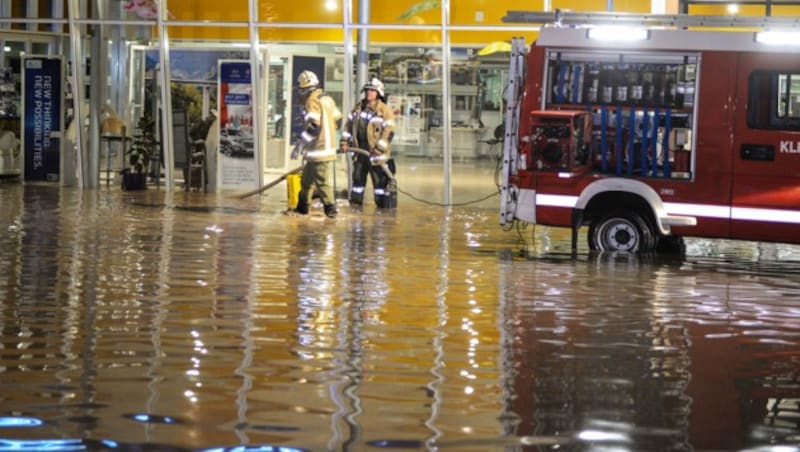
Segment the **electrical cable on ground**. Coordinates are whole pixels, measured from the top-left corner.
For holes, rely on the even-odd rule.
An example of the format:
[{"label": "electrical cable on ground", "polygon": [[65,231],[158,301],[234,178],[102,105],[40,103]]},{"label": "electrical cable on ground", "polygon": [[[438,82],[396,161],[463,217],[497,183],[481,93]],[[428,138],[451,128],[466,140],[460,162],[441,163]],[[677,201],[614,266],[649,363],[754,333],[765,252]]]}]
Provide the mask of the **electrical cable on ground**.
[{"label": "electrical cable on ground", "polygon": [[495,169],[494,177],[495,183],[498,191],[474,200],[457,203],[453,203],[447,204],[424,200],[396,187],[397,191],[405,195],[418,202],[425,204],[443,207],[461,207],[479,203],[491,198],[500,194],[499,174],[501,167],[499,158]]},{"label": "electrical cable on ground", "polygon": [[443,207],[460,207],[478,203],[499,195],[499,192],[495,192],[485,196],[484,197],[469,201],[457,203],[452,203],[448,204],[429,201],[419,198],[401,189],[397,188],[398,192],[403,194],[418,202],[425,204]]}]

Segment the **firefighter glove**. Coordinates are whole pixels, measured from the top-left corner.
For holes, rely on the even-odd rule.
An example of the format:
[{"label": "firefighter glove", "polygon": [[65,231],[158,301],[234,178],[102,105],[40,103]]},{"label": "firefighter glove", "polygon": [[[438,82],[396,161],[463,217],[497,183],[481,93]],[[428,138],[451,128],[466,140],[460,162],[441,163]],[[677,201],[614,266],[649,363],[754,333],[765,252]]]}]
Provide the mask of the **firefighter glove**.
[{"label": "firefighter glove", "polygon": [[290,157],[292,160],[296,160],[303,153],[303,149],[304,147],[302,143],[298,141],[295,145],[292,152],[291,153]]},{"label": "firefighter glove", "polygon": [[370,153],[370,161],[372,165],[380,165],[384,163],[388,160],[388,157],[384,154],[377,152],[373,149]]}]

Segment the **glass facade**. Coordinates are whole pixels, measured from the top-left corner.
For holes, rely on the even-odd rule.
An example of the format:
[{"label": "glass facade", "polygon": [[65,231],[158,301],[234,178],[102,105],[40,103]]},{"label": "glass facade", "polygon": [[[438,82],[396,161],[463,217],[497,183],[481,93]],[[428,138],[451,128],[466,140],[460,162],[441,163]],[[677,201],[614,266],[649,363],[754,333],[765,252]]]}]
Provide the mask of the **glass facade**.
[{"label": "glass facade", "polygon": [[[246,183],[257,184],[294,166],[289,157],[296,136],[297,104],[294,79],[301,69],[313,69],[344,113],[360,100],[362,84],[375,75],[385,83],[386,99],[397,117],[393,146],[399,184],[409,194],[433,203],[495,203],[479,200],[494,191],[494,174],[502,147],[503,91],[507,80],[508,42],[516,35],[534,41],[538,27],[503,23],[507,11],[542,11],[559,8],[587,11],[651,12],[649,2],[581,0],[488,3],[481,0],[458,2],[426,0],[374,1],[318,0],[300,7],[293,2],[185,0],[91,2],[87,0],[49,1],[0,0],[0,59],[6,79],[1,121],[3,129],[20,130],[21,55],[43,55],[62,59],[66,80],[63,91],[66,119],[63,133],[62,182],[95,189],[128,165],[120,143],[107,137],[124,134],[123,143],[142,134],[145,124],[154,137],[148,172],[170,190],[185,182],[194,153],[205,152],[210,189],[225,188],[219,171],[226,158],[252,159],[256,178]],[[252,101],[247,110],[226,103],[233,99],[226,89],[245,89],[221,80],[222,67],[235,62],[256,67],[245,88]],[[336,192],[346,192],[348,181],[346,157],[339,156],[336,166]]]}]

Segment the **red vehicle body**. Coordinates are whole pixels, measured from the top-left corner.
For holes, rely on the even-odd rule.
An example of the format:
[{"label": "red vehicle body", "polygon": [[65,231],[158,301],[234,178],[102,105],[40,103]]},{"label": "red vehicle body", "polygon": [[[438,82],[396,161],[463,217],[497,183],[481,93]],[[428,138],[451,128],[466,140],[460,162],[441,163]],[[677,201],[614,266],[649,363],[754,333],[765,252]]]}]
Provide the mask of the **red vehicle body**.
[{"label": "red vehicle body", "polygon": [[775,48],[755,42],[753,33],[674,30],[651,30],[647,40],[625,44],[592,41],[583,28],[544,28],[526,56],[526,74],[519,68],[521,98],[507,112],[502,189],[501,224],[517,221],[572,228],[574,248],[579,227],[589,226],[588,240],[591,250],[650,251],[684,236],[800,243],[800,53]]}]

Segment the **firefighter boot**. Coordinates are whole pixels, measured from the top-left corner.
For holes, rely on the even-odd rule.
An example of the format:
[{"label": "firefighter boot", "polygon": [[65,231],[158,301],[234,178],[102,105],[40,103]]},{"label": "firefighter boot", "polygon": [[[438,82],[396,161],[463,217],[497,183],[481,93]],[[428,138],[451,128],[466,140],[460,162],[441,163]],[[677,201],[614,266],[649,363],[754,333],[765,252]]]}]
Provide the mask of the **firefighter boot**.
[{"label": "firefighter boot", "polygon": [[330,218],[335,218],[338,212],[337,208],[335,204],[324,204],[323,206],[325,215]]},{"label": "firefighter boot", "polygon": [[304,215],[308,214],[309,210],[308,197],[306,191],[300,191],[297,204],[295,211],[300,214]]},{"label": "firefighter boot", "polygon": [[395,190],[389,189],[385,195],[384,208],[392,209],[397,208],[397,191]]},{"label": "firefighter boot", "polygon": [[374,198],[376,206],[380,209],[388,207],[387,206],[387,195],[383,193],[376,193],[378,192],[374,193]]},{"label": "firefighter boot", "polygon": [[349,202],[351,206],[361,206],[363,203],[363,186],[359,191],[357,187],[353,187],[355,188],[350,192],[350,198]]},{"label": "firefighter boot", "polygon": [[396,191],[392,189],[393,187],[390,181],[388,188],[379,188],[374,191],[374,197],[376,205],[379,209],[389,209],[397,207]]},{"label": "firefighter boot", "polygon": [[396,192],[389,192],[379,195],[375,195],[375,200],[376,206],[380,209],[393,209],[397,207],[397,201]]}]

